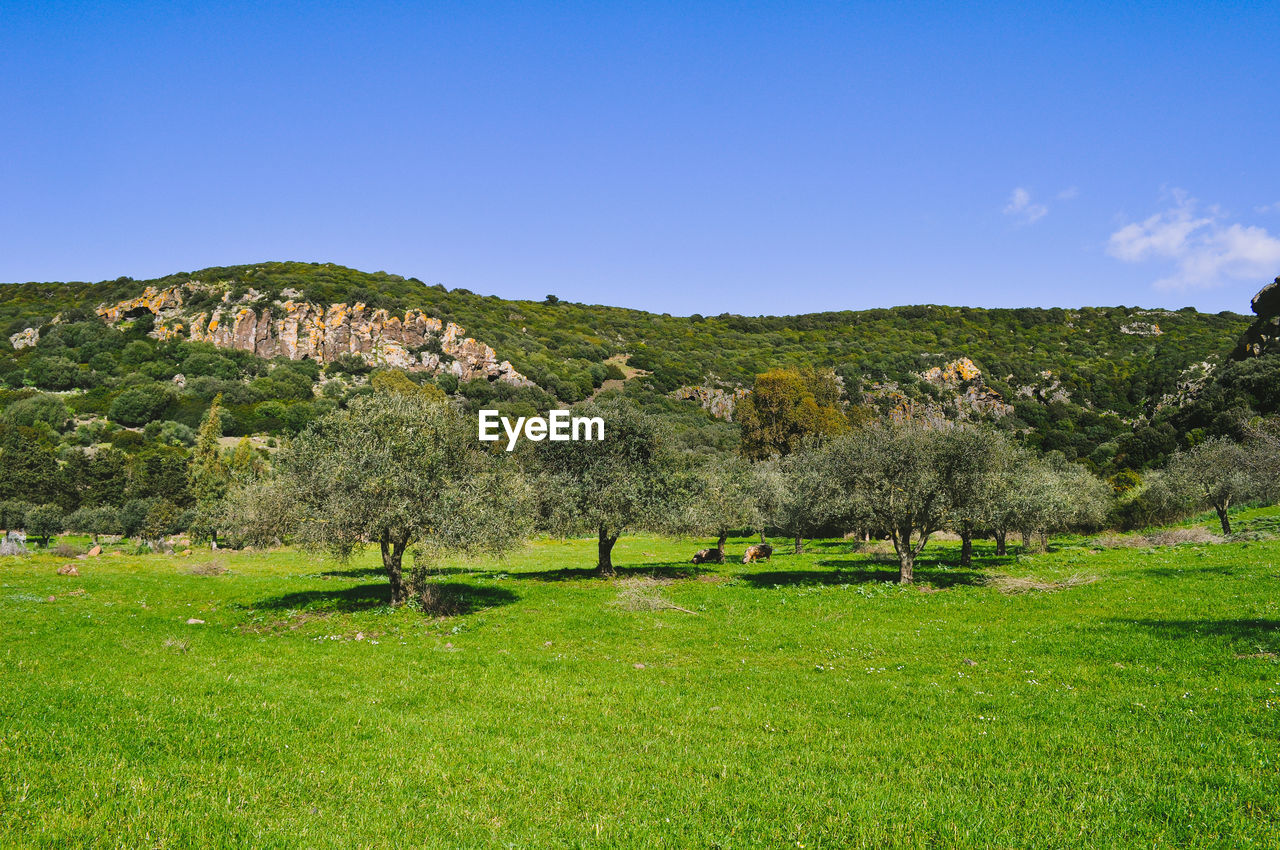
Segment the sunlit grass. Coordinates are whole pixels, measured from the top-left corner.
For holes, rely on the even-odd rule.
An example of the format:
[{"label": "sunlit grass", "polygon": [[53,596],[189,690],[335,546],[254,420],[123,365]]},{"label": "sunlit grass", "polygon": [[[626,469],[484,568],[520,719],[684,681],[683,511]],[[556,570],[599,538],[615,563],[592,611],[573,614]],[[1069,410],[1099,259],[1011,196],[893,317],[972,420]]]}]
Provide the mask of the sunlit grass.
[{"label": "sunlit grass", "polygon": [[[761,564],[693,567],[686,560],[707,542],[642,537],[618,542],[619,581],[593,578],[594,541],[535,541],[503,562],[447,563],[440,579],[465,614],[439,619],[385,606],[389,594],[371,556],[349,566],[298,551],[102,557],[70,561],[47,554],[0,560],[0,845],[214,846],[855,846],[860,845],[1113,846],[1164,845],[1275,846],[1280,843],[1280,611],[1280,541],[1097,550],[1082,538],[1063,539],[1047,553],[998,559],[982,544],[973,570],[958,569],[954,544],[931,544],[916,572],[924,588],[896,588],[894,568],[833,539]],[[1009,593],[986,583],[996,574],[1069,587]],[[80,569],[78,579],[55,575],[69,561]],[[627,603],[640,586],[645,604]]]}]

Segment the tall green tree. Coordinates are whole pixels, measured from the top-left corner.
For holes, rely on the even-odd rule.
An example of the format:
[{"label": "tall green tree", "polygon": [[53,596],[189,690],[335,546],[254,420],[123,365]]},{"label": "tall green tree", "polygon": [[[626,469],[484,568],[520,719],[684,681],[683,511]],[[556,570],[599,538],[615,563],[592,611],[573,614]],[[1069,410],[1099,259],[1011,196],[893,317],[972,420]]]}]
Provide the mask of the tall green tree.
[{"label": "tall green tree", "polygon": [[426,593],[420,568],[406,578],[402,558],[415,545],[424,560],[440,552],[499,553],[519,543],[527,526],[527,493],[515,465],[483,449],[476,437],[475,420],[461,414],[449,404],[431,400],[419,394],[374,393],[320,419],[283,451],[277,465],[275,488],[292,501],[293,531],[304,546],[326,550],[345,561],[369,542],[377,542],[390,585],[392,605],[408,602],[411,592]]},{"label": "tall green tree", "polygon": [[686,519],[679,530],[716,536],[718,553],[723,557],[728,534],[731,530],[744,528],[755,529],[761,520],[756,503],[756,483],[751,464],[739,458],[719,454],[711,456],[698,465],[692,476],[694,489],[685,501],[687,508],[683,515]]},{"label": "tall green tree", "polygon": [[675,455],[667,443],[660,423],[621,398],[602,402],[589,402],[575,407],[573,415],[604,420],[604,439],[529,444],[528,455],[538,471],[541,514],[544,526],[562,533],[594,533],[598,539],[598,573],[607,576],[615,574],[612,550],[622,532],[668,525],[673,514],[680,513],[693,488],[688,465]]},{"label": "tall green tree", "polygon": [[946,452],[947,432],[908,420],[900,424],[877,424],[865,427],[832,441],[815,461],[831,488],[842,494],[844,510],[853,516],[865,517],[878,528],[887,529],[899,559],[899,584],[913,583],[915,561],[933,533],[944,527],[952,507],[942,481]]},{"label": "tall green tree", "polygon": [[1223,535],[1231,534],[1229,510],[1231,506],[1260,496],[1271,482],[1259,455],[1260,445],[1247,446],[1225,438],[1211,438],[1186,451],[1176,453],[1164,471],[1165,480],[1175,494],[1191,509],[1212,508],[1218,516]]},{"label": "tall green tree", "polygon": [[222,435],[221,410],[222,397],[220,393],[214,399],[200,426],[189,464],[189,478],[190,490],[194,499],[198,528],[209,536],[211,547],[217,549],[223,503],[230,481],[230,472],[219,441]]},{"label": "tall green tree", "polygon": [[741,428],[740,453],[748,459],[761,460],[774,456],[787,456],[814,442],[849,430],[849,421],[840,408],[840,388],[834,373],[792,369],[774,369],[757,376],[751,393],[739,402],[735,410],[735,418]]},{"label": "tall green tree", "polygon": [[1006,436],[985,426],[955,426],[941,435],[938,477],[948,508],[946,524],[961,537],[961,566],[971,566],[974,536],[992,527],[999,493],[1009,485],[1013,465],[1018,455],[1017,449]]}]

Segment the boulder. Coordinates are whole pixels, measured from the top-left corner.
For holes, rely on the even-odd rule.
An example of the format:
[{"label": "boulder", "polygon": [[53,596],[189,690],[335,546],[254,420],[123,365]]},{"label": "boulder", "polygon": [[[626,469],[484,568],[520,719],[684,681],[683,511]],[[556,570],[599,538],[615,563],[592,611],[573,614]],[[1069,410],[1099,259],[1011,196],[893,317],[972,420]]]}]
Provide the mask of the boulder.
[{"label": "boulder", "polygon": [[1241,360],[1280,351],[1280,276],[1275,281],[1263,287],[1252,299],[1252,309],[1258,317],[1242,336],[1232,354],[1233,359]]},{"label": "boulder", "polygon": [[77,577],[80,575],[75,565],[67,564],[57,569],[57,574],[61,576]]}]

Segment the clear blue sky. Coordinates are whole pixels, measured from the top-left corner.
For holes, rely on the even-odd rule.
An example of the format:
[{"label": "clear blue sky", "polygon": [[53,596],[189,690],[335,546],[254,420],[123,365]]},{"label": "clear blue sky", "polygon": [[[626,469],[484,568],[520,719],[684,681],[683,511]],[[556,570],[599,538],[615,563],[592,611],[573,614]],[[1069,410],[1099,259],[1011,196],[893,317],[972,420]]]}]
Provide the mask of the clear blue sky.
[{"label": "clear blue sky", "polygon": [[95,280],[277,259],[327,261],[510,297],[572,299],[678,313],[780,313],[917,303],[1016,306],[1139,304],[1247,312],[1251,294],[1280,273],[1280,3],[1012,4],[812,3],[85,3],[0,1],[0,280]]}]

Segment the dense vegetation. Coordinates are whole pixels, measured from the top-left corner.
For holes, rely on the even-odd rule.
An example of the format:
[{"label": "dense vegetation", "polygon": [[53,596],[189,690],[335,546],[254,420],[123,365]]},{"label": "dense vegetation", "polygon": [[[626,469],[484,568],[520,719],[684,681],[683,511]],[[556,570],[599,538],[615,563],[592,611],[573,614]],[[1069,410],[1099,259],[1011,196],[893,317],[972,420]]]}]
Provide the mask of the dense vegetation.
[{"label": "dense vegetation", "polygon": [[[921,371],[966,356],[981,369],[986,383],[1015,408],[1005,427],[1023,433],[1031,445],[1085,460],[1101,472],[1157,465],[1196,427],[1217,434],[1232,426],[1217,414],[1241,398],[1269,394],[1274,367],[1234,376],[1230,398],[1180,417],[1164,412],[1201,373],[1198,363],[1220,364],[1249,322],[1243,315],[1139,310],[1133,307],[995,310],[927,305],[782,317],[712,316],[677,317],[611,307],[572,304],[550,297],[543,302],[511,301],[380,272],[366,273],[328,264],[266,263],[254,266],[214,268],[147,281],[119,280],[94,284],[11,284],[0,290],[0,327],[8,334],[43,325],[60,312],[65,328],[46,328],[38,347],[0,356],[0,382],[10,387],[62,392],[79,388],[88,396],[74,403],[72,413],[106,415],[124,390],[113,420],[124,426],[172,420],[193,428],[216,392],[227,396],[226,434],[295,432],[319,411],[307,386],[319,377],[313,365],[259,363],[236,353],[180,343],[149,342],[146,317],[121,333],[91,327],[95,306],[137,295],[147,284],[159,287],[191,281],[222,286],[238,297],[252,288],[270,300],[291,289],[320,304],[361,301],[397,312],[412,307],[460,324],[539,385],[539,391],[520,391],[482,381],[460,387],[446,378],[442,386],[477,405],[518,404],[524,411],[580,401],[620,374],[610,358],[625,354],[631,367],[648,372],[625,384],[625,392],[651,411],[664,413],[690,444],[732,449],[737,432],[666,395],[682,385],[751,385],[757,374],[779,367],[828,369],[841,378],[847,399],[886,383],[908,397],[927,399],[946,394],[920,379]],[[196,381],[185,390],[157,387],[177,374]],[[330,365],[334,375],[360,373],[360,363]]]}]

